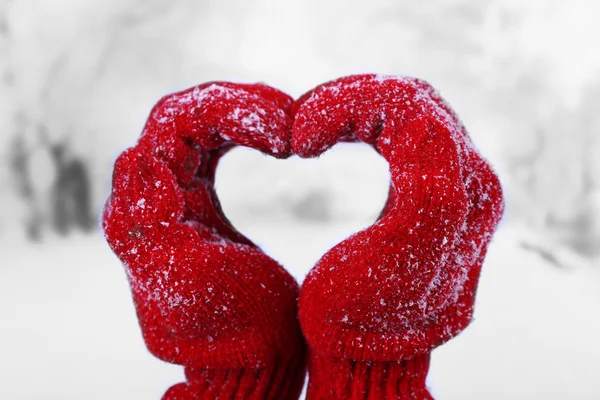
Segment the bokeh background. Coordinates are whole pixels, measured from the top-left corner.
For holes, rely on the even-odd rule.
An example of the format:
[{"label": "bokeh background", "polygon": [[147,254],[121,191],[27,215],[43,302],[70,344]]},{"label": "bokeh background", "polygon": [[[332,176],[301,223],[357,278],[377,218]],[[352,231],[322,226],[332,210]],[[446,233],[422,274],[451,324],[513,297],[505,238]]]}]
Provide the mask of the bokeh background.
[{"label": "bokeh background", "polygon": [[[434,351],[428,383],[437,399],[600,399],[600,391],[600,43],[600,3],[594,0],[555,0],[303,1],[251,0],[217,1],[102,0],[0,0],[0,399],[158,399],[167,387],[183,379],[182,369],[153,358],[144,347],[122,267],[103,240],[96,220],[109,191],[112,163],[120,151],[134,144],[152,104],[162,95],[209,80],[264,81],[297,97],[319,83],[347,74],[370,72],[416,76],[429,80],[458,111],[478,147],[499,172],[506,192],[508,211],[491,247],[482,275],[474,323],[461,336]],[[301,279],[327,249],[354,231],[372,223],[384,203],[389,179],[386,163],[367,147],[341,144],[317,160],[274,160],[252,151],[235,149],[223,159],[216,182],[225,211],[235,225]]]}]

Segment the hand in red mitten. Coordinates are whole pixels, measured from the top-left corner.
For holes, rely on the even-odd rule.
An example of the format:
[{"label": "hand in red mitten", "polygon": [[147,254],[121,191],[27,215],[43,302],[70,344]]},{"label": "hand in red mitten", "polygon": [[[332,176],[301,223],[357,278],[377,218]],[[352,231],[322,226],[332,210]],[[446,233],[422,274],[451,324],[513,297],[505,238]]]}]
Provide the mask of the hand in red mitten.
[{"label": "hand in red mitten", "polygon": [[292,145],[295,152],[305,158],[318,156],[339,141],[362,141],[370,144],[389,162],[392,179],[388,201],[379,220],[372,226],[352,236],[329,251],[309,274],[302,287],[299,302],[299,315],[303,332],[310,346],[308,399],[431,399],[425,384],[431,350],[459,333],[471,320],[476,286],[488,242],[501,217],[503,206],[500,183],[490,167],[477,153],[457,117],[427,83],[414,79],[365,75],[347,77],[321,85],[301,98],[294,106],[295,119],[292,136]]},{"label": "hand in red mitten", "polygon": [[298,397],[304,378],[304,346],[296,316],[297,283],[282,267],[234,229],[222,213],[214,188],[214,173],[219,157],[234,145],[249,146],[277,157],[290,156],[291,98],[265,85],[238,85],[227,83],[211,83],[167,96],[154,107],[138,144],[121,155],[115,165],[112,193],[105,210],[104,229],[108,242],[125,265],[144,338],[150,351],[162,360],[186,366],[186,382],[173,387],[165,394],[164,399],[293,399]]}]

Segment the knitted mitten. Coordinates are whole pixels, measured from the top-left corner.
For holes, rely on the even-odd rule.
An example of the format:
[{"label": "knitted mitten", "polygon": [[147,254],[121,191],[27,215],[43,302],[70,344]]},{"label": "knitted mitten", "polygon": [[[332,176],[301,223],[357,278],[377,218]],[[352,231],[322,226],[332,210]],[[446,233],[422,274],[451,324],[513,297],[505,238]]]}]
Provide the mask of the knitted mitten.
[{"label": "knitted mitten", "polygon": [[239,85],[227,83],[209,83],[164,97],[152,110],[138,144],[121,155],[115,163],[112,193],[106,206],[103,222],[107,240],[125,266],[144,339],[150,351],[162,360],[186,366],[186,383],[177,384],[165,394],[164,399],[294,399],[298,397],[304,380],[304,345],[297,320],[296,301],[298,290],[296,282],[281,266],[233,228],[222,212],[214,188],[214,173],[219,158],[234,145],[248,146],[277,157],[290,156],[291,98],[265,85]]},{"label": "knitted mitten", "polygon": [[501,217],[503,204],[499,180],[488,164],[477,152],[455,114],[428,84],[416,79],[363,75],[343,78],[320,86],[303,96],[292,108],[295,115],[291,144],[295,152],[304,157],[318,156],[339,141],[361,141],[372,145],[389,163],[392,179],[389,197],[381,216],[375,224],[343,241],[323,256],[305,280],[300,293],[299,314],[302,329],[310,347],[308,399],[431,399],[425,384],[431,350],[458,334],[471,320],[476,287],[487,245]]}]

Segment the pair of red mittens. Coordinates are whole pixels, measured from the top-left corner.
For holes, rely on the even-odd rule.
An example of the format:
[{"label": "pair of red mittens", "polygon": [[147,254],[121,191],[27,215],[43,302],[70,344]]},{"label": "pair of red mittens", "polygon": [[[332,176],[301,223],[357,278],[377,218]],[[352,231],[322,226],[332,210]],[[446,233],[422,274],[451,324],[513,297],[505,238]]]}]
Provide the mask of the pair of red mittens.
[{"label": "pair of red mittens", "polygon": [[[111,196],[105,209],[104,226],[107,240],[126,268],[144,338],[150,351],[163,360],[186,366],[186,382],[175,386],[166,393],[164,399],[297,399],[304,382],[306,355],[303,333],[308,343],[309,399],[362,399],[431,398],[425,386],[430,350],[459,333],[470,322],[476,286],[486,247],[502,213],[502,195],[497,177],[474,149],[457,117],[426,83],[413,79],[363,75],[347,77],[319,86],[295,102],[288,96],[267,86],[210,83],[164,97],[154,108],[137,145],[123,153],[116,162]],[[214,174],[219,158],[234,145],[248,146],[282,159],[293,154],[314,158],[341,140],[367,142],[389,162],[392,179],[388,201],[378,222],[332,248],[309,274],[299,294],[295,281],[281,266],[233,228],[222,212],[214,187]]]}]

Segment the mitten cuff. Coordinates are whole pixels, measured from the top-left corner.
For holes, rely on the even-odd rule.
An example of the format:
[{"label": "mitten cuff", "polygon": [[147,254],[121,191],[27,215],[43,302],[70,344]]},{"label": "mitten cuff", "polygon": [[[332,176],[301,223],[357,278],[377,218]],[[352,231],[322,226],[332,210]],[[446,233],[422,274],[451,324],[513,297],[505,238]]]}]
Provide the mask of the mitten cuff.
[{"label": "mitten cuff", "polygon": [[304,353],[298,353],[294,357],[276,360],[272,364],[265,367],[257,368],[218,369],[189,367],[185,369],[187,382],[176,385],[170,388],[163,397],[163,400],[213,400],[219,398],[227,399],[262,400],[274,400],[297,399],[303,387],[305,375]]},{"label": "mitten cuff", "polygon": [[321,400],[334,399],[338,400],[371,399],[385,400],[390,399],[433,400],[426,387],[426,378],[429,367],[430,354],[426,353],[407,360],[384,362],[374,362],[338,359],[311,354],[309,365],[310,377],[307,400]]}]

